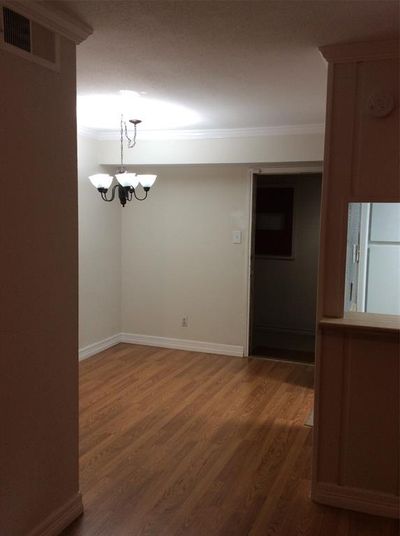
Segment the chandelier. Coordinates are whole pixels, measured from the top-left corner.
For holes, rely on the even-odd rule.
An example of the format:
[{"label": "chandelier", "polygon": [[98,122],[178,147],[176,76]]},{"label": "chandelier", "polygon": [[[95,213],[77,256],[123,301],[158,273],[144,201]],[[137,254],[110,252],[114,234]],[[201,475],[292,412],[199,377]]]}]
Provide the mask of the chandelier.
[{"label": "chandelier", "polygon": [[[149,190],[153,185],[158,175],[143,174],[145,175],[138,175],[134,173],[127,172],[124,166],[123,160],[124,154],[124,135],[127,140],[127,144],[128,148],[133,148],[136,144],[137,126],[142,121],[138,119],[131,119],[128,121],[134,125],[134,131],[132,139],[128,134],[128,128],[123,116],[121,114],[120,129],[120,166],[115,174],[118,183],[112,187],[111,194],[108,198],[107,193],[113,181],[114,177],[108,174],[102,173],[91,175],[89,179],[93,185],[99,192],[103,200],[107,202],[112,202],[116,196],[117,191],[120,203],[124,207],[127,201],[131,201],[134,198],[139,201],[143,201],[147,198]],[[136,189],[140,183],[145,193],[143,197],[138,197]]]}]

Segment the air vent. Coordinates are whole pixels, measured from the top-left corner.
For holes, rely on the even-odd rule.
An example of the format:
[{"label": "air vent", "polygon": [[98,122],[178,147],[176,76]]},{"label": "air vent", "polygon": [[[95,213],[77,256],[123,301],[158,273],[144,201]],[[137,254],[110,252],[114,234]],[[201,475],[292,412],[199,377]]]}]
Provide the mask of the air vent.
[{"label": "air vent", "polygon": [[6,7],[3,7],[4,40],[5,42],[28,52],[31,52],[31,31],[29,19],[17,13]]},{"label": "air vent", "polygon": [[4,48],[42,65],[50,68],[57,71],[59,67],[58,54],[58,36],[52,31],[38,23],[3,5],[2,9],[3,37],[2,42]]}]

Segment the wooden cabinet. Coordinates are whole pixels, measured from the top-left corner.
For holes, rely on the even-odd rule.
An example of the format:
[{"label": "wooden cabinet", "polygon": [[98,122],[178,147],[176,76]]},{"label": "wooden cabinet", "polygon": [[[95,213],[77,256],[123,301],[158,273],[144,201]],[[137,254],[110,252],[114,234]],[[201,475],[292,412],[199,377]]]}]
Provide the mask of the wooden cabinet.
[{"label": "wooden cabinet", "polygon": [[321,243],[319,272],[314,453],[312,496],[318,502],[375,514],[395,517],[399,515],[399,337],[400,318],[380,315],[344,314],[344,295],[348,202],[400,202],[399,149],[399,71],[398,42],[372,42],[324,47],[320,50],[329,63],[326,137],[325,148],[321,221]]}]

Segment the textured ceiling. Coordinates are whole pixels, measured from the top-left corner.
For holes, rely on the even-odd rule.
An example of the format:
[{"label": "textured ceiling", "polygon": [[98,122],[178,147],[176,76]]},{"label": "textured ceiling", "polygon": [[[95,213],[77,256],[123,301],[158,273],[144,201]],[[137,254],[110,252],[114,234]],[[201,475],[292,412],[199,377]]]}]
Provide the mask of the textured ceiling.
[{"label": "textured ceiling", "polygon": [[78,47],[78,94],[113,93],[123,89],[146,92],[148,97],[181,104],[198,112],[203,120],[195,128],[244,128],[323,123],[327,66],[318,51],[318,46],[335,43],[395,37],[399,28],[399,3],[390,1],[347,0],[245,1],[131,1],[70,1],[47,2],[77,16],[94,29],[94,34]]}]

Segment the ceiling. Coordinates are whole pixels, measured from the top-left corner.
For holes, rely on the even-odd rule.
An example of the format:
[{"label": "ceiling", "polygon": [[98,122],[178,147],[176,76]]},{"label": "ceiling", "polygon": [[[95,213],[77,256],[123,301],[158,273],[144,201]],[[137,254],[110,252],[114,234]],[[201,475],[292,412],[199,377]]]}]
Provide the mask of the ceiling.
[{"label": "ceiling", "polygon": [[[318,45],[395,37],[399,30],[399,3],[390,1],[349,0],[241,1],[200,0],[178,1],[70,1],[45,2],[78,17],[93,28],[93,34],[78,47],[78,95],[115,94],[120,90],[136,91],[145,99],[155,99],[183,106],[192,111],[192,120],[173,126],[200,129],[227,129],[314,125],[324,122],[327,66],[318,51]],[[153,122],[150,128],[166,128],[169,123]],[[101,109],[97,108],[97,115],[101,115]]]}]

